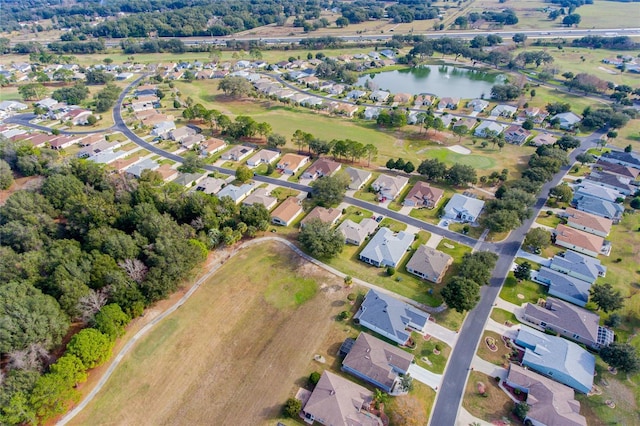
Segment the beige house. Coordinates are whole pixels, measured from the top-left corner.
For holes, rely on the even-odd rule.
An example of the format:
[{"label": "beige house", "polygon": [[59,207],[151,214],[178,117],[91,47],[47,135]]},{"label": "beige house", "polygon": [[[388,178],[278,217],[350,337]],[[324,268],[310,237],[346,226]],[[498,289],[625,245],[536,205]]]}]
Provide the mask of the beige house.
[{"label": "beige house", "polygon": [[434,208],[442,198],[444,194],[444,191],[438,188],[432,187],[427,182],[418,181],[411,189],[403,201],[404,206]]},{"label": "beige house", "polygon": [[604,244],[604,238],[599,236],[575,229],[565,225],[561,224],[556,227],[555,234],[555,244],[593,257],[597,257],[600,254]]},{"label": "beige house", "polygon": [[285,200],[277,207],[273,211],[271,214],[272,222],[274,224],[284,226],[289,226],[303,211],[302,207],[299,200],[294,197],[290,197]]},{"label": "beige house", "polygon": [[242,204],[247,205],[260,204],[264,205],[267,210],[272,210],[270,209],[274,207],[278,200],[274,197],[272,197],[266,188],[259,188],[243,200]]},{"label": "beige house", "polygon": [[567,217],[567,225],[573,228],[605,238],[610,233],[613,223],[612,219],[609,219],[569,207],[565,210],[563,215]]},{"label": "beige house", "polygon": [[200,148],[202,153],[213,154],[219,152],[227,146],[227,143],[223,140],[216,138],[211,138],[204,141],[200,144]]},{"label": "beige house", "polygon": [[309,161],[309,157],[301,155],[289,153],[283,156],[277,164],[276,168],[286,174],[293,175],[304,165]]},{"label": "beige house", "polygon": [[341,168],[341,164],[337,162],[324,158],[319,159],[308,168],[305,171],[302,175],[302,178],[309,179],[314,179],[325,176],[331,176]]},{"label": "beige house", "polygon": [[317,219],[324,223],[329,223],[332,225],[336,224],[342,213],[341,209],[334,208],[326,208],[317,206],[301,221],[300,226],[303,227],[312,220]]},{"label": "beige house", "polygon": [[348,425],[353,426],[382,426],[382,420],[367,411],[373,400],[373,393],[360,385],[325,370],[320,379],[302,410],[302,415],[306,423],[311,424],[315,422],[328,426]]},{"label": "beige house", "polygon": [[365,218],[359,224],[349,219],[343,221],[337,229],[345,236],[345,243],[359,246],[372,234],[376,231],[378,224],[376,221],[370,218]]},{"label": "beige house", "polygon": [[440,283],[450,265],[453,263],[453,258],[447,254],[426,246],[427,245],[421,245],[415,252],[409,261],[406,266],[407,271],[424,279],[436,283]]}]

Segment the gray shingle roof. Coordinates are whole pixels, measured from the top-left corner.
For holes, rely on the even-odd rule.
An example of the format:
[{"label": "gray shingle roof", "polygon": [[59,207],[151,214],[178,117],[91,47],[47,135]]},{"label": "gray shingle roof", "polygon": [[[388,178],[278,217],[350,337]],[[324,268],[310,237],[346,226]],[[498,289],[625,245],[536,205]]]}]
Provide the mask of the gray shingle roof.
[{"label": "gray shingle roof", "polygon": [[581,254],[571,250],[567,250],[563,256],[555,255],[552,260],[550,266],[551,269],[558,270],[563,272],[567,270],[571,271],[578,275],[589,277],[591,278],[588,282],[592,284],[600,275],[600,274],[605,275],[607,268],[601,264],[600,260],[586,255]]},{"label": "gray shingle roof", "polygon": [[587,302],[589,295],[589,291],[591,284],[581,280],[561,273],[545,267],[542,267],[537,273],[536,280],[549,286],[549,292],[553,291],[556,296],[563,299],[570,298]]},{"label": "gray shingle roof", "polygon": [[382,265],[388,265],[396,266],[406,253],[414,239],[414,235],[403,231],[401,231],[396,234],[388,228],[384,227],[379,230],[361,252],[359,257],[372,260]]},{"label": "gray shingle roof", "polygon": [[525,315],[554,326],[570,333],[575,334],[596,343],[598,339],[598,331],[600,318],[598,314],[592,312],[556,298],[548,297],[544,306],[536,305],[529,303],[525,306]]}]

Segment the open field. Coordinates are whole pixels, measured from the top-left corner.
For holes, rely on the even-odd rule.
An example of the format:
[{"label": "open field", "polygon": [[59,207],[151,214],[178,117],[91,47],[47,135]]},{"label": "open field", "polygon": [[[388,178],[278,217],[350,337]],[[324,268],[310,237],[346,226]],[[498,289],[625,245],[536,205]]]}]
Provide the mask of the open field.
[{"label": "open field", "polygon": [[267,243],[241,252],[200,288],[184,307],[168,318],[140,342],[118,369],[94,402],[74,420],[74,424],[131,424],[202,423],[234,424],[241,418],[248,423],[261,424],[278,416],[281,405],[289,395],[293,383],[299,379],[324,339],[342,305],[341,280],[303,261],[281,245]]}]

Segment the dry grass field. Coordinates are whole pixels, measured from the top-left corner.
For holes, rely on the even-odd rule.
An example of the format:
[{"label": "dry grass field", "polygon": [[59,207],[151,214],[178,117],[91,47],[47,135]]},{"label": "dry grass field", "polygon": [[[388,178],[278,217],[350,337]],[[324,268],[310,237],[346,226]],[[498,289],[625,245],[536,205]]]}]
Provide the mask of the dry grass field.
[{"label": "dry grass field", "polygon": [[293,387],[304,375],[313,357],[335,324],[335,315],[344,308],[345,293],[340,290],[343,281],[303,261],[288,249],[275,243],[267,243],[245,250],[232,259],[200,289],[181,309],[158,325],[127,357],[94,401],[74,420],[73,424],[105,425],[172,424],[272,424]]}]

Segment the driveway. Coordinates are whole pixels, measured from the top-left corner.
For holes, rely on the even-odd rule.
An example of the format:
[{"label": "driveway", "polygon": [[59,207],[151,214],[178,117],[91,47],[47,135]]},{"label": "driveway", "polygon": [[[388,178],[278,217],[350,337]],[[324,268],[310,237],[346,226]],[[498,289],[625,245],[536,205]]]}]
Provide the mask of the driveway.
[{"label": "driveway", "polygon": [[457,341],[458,333],[440,325],[439,325],[432,321],[428,321],[425,327],[425,333],[434,337],[444,342],[453,348]]},{"label": "driveway", "polygon": [[551,260],[538,255],[527,252],[521,249],[518,251],[516,256],[538,264],[542,266],[549,267]]},{"label": "driveway", "polygon": [[442,379],[442,375],[434,373],[426,369],[421,367],[416,364],[411,364],[408,371],[412,378],[428,386],[437,391],[441,384]]}]

